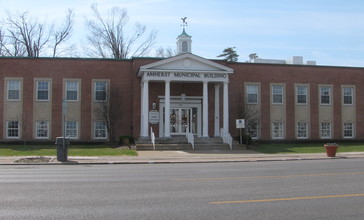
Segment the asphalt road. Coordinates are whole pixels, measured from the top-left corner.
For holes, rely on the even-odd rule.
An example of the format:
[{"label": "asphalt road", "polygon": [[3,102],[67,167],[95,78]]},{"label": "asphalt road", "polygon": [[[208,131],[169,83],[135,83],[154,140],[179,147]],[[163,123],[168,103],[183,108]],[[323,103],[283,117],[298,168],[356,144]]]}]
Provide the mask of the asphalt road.
[{"label": "asphalt road", "polygon": [[0,219],[165,219],[341,219],[364,219],[364,159],[334,159],[332,160],[318,160],[230,163],[155,164],[133,165],[56,165],[0,166]]}]

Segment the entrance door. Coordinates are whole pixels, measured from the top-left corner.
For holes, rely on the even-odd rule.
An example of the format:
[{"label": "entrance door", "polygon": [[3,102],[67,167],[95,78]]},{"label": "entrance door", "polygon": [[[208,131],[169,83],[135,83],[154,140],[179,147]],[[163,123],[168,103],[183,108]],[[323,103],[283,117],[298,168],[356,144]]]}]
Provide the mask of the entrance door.
[{"label": "entrance door", "polygon": [[178,135],[183,135],[187,132],[191,132],[192,118],[192,108],[171,108],[170,113],[170,130],[171,134]]}]

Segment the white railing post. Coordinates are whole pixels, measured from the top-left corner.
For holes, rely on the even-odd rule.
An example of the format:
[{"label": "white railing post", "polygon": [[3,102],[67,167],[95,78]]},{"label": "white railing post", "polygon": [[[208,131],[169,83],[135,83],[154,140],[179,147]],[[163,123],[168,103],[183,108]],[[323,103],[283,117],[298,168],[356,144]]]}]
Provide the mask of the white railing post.
[{"label": "white railing post", "polygon": [[186,135],[188,143],[190,143],[192,146],[193,151],[194,149],[194,137],[192,133],[188,132],[186,132]]},{"label": "white railing post", "polygon": [[223,129],[222,127],[220,130],[220,136],[222,137],[223,141],[223,143],[227,143],[229,146],[231,151],[232,149],[232,138],[229,132],[225,131],[224,127]]},{"label": "white railing post", "polygon": [[152,127],[150,127],[151,133],[151,139],[153,147],[154,152],[156,150],[155,145],[155,135],[153,131]]}]

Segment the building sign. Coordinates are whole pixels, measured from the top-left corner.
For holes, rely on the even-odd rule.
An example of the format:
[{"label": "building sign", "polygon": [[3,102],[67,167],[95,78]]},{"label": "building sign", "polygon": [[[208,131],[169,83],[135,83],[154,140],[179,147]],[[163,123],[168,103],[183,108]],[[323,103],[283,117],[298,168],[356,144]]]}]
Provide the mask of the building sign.
[{"label": "building sign", "polygon": [[236,128],[245,128],[245,120],[243,119],[237,119],[236,122]]},{"label": "building sign", "polygon": [[160,120],[159,117],[159,112],[155,110],[153,110],[149,112],[149,123],[154,124],[158,124]]},{"label": "building sign", "polygon": [[190,81],[207,79],[212,81],[217,80],[227,80],[229,76],[225,73],[211,73],[191,72],[145,72],[144,76],[149,79],[160,80],[164,80],[168,79],[175,80],[186,80]]}]

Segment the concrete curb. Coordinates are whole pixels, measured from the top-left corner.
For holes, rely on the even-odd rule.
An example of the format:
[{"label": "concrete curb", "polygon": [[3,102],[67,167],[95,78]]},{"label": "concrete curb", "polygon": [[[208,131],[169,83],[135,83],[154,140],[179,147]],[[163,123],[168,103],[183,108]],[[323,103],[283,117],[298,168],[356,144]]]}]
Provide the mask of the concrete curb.
[{"label": "concrete curb", "polygon": [[287,155],[281,156],[283,155],[266,155],[259,157],[218,157],[204,158],[202,157],[198,158],[194,157],[172,158],[139,158],[137,157],[132,159],[120,157],[118,161],[101,157],[69,157],[70,161],[62,162],[56,161],[53,156],[48,163],[14,163],[14,161],[10,163],[2,162],[3,157],[0,157],[0,165],[99,165],[122,164],[171,164],[194,163],[224,163],[259,162],[286,161],[318,160],[348,159],[353,159],[364,158],[364,154],[357,155],[355,154],[350,154],[350,156],[346,156],[326,157],[319,155],[314,156],[301,154],[297,156]]}]

